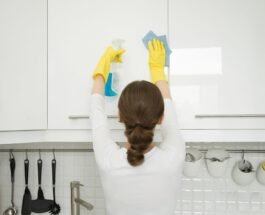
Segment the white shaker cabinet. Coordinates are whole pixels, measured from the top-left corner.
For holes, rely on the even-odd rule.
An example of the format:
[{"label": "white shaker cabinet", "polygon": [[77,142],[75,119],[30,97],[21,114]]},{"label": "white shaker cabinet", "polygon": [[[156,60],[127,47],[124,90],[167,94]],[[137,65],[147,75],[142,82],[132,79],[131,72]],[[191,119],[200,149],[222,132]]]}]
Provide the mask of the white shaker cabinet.
[{"label": "white shaker cabinet", "polygon": [[[157,34],[167,34],[167,1],[161,0],[136,0],[132,1],[128,0],[99,0],[95,1],[83,0],[76,1],[72,0],[54,0],[49,1],[48,12],[48,39],[49,43],[48,56],[48,129],[79,129],[90,128],[89,119],[89,111],[90,97],[92,81],[91,76],[99,59],[108,45],[111,45],[113,39],[121,39],[125,40],[124,45],[126,52],[124,55],[124,62],[119,69],[119,81],[120,89],[133,80],[145,79],[149,80],[148,59],[148,53],[141,40],[149,30],[153,30]],[[109,116],[117,116],[117,98],[110,98],[106,100],[106,110]],[[119,127],[118,123],[114,123],[113,128],[117,125]]]},{"label": "white shaker cabinet", "polygon": [[261,0],[245,1],[247,0],[189,0],[185,1],[177,0],[169,0],[169,17],[170,41],[173,52],[171,56],[171,67],[170,74],[171,86],[174,99],[176,100],[180,123],[182,129],[265,129],[265,1]]},{"label": "white shaker cabinet", "polygon": [[47,128],[47,51],[47,0],[25,0],[21,1],[17,0],[13,1],[5,0],[1,0],[0,3],[0,130],[26,130],[43,129]]}]

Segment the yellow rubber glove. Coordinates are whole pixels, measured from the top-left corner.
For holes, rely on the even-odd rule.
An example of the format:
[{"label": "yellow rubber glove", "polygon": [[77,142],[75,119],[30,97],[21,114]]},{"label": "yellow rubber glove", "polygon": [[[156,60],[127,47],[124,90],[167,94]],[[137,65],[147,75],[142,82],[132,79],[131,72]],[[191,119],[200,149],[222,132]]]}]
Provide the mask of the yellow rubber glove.
[{"label": "yellow rubber glove", "polygon": [[163,43],[157,39],[152,40],[154,41],[150,41],[148,42],[149,54],[149,65],[151,76],[151,80],[154,84],[160,80],[165,80],[167,81],[164,70],[165,65],[166,55],[165,49]]},{"label": "yellow rubber glove", "polygon": [[112,47],[108,47],[103,55],[100,59],[93,74],[93,80],[98,75],[104,76],[103,77],[106,84],[110,70],[110,66],[112,62],[122,63],[122,54],[126,51],[123,49],[114,50]]}]

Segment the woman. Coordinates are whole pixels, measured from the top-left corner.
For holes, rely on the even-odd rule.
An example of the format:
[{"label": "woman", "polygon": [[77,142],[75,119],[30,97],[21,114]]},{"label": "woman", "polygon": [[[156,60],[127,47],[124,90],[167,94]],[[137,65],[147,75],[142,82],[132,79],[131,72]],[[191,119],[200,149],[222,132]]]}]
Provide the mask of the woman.
[{"label": "woman", "polygon": [[[125,50],[113,50],[110,46],[100,60],[93,75],[94,82],[92,91],[91,110],[91,114],[93,134],[93,144],[96,161],[98,166],[105,198],[106,210],[107,215],[173,215],[176,205],[176,197],[180,183],[182,171],[182,167],[185,155],[185,144],[180,134],[177,123],[177,118],[164,72],[165,58],[165,50],[161,41],[155,40],[148,42],[149,50],[149,64],[152,83],[145,81],[135,81],[126,86],[120,96],[118,105],[119,111],[120,121],[125,124],[125,132],[128,142],[124,147],[120,147],[112,140],[108,126],[107,119],[104,108],[103,88],[108,76],[111,62],[122,62],[121,57]],[[157,124],[161,124],[162,141],[157,147],[153,142],[154,129]]]}]

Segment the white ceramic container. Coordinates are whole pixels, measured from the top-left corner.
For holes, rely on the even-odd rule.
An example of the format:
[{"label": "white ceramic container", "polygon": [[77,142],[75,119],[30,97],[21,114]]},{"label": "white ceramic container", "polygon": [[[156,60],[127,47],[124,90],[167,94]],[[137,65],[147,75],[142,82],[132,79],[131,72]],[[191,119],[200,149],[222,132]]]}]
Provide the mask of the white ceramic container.
[{"label": "white ceramic container", "polygon": [[[220,162],[221,161],[212,161],[208,159],[205,159],[207,168],[210,175],[217,178],[224,177],[228,165],[229,159],[226,159]],[[205,158],[215,158],[220,159],[229,158],[229,154],[226,150],[222,149],[209,149],[205,155]]]},{"label": "white ceramic container", "polygon": [[203,156],[201,152],[198,149],[194,148],[187,148],[186,150],[186,154],[189,153],[193,155],[194,157],[194,161],[185,161],[184,163],[183,170],[183,174],[187,177],[194,177],[198,176],[199,172],[202,170],[203,164]]}]

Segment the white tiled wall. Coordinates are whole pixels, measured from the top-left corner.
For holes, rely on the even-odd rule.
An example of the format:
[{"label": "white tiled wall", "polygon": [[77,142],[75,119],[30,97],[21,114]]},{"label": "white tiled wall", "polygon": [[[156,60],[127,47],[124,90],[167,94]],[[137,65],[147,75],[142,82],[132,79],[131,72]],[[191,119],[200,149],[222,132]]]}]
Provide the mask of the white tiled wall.
[{"label": "white tiled wall", "polygon": [[[81,198],[91,203],[95,206],[95,210],[89,214],[95,214],[99,215],[104,214],[104,205],[102,191],[100,187],[99,177],[96,170],[94,155],[93,153],[85,152],[80,153],[56,153],[57,166],[56,191],[56,200],[61,206],[62,210],[61,214],[66,215],[70,215],[70,182],[76,180],[80,181],[85,186],[81,188]],[[0,153],[0,215],[10,204],[11,190],[10,186],[9,153]],[[18,152],[14,154],[16,160],[15,183],[15,203],[20,212],[24,190],[24,163],[25,153]],[[41,155],[43,161],[42,184],[45,198],[52,199],[52,189],[51,166],[52,154],[43,152]],[[33,200],[37,197],[38,186],[37,169],[37,160],[39,157],[38,153],[28,153],[28,157],[30,162],[29,185]],[[82,214],[87,214],[87,212],[82,210]]]},{"label": "white tiled wall", "polygon": [[[258,215],[265,214],[265,186],[258,183],[256,179],[253,183],[247,186],[240,186],[234,183],[231,177],[232,168],[235,162],[241,159],[241,155],[237,154],[230,154],[232,157],[229,162],[229,167],[226,172],[226,175],[222,178],[214,178],[209,175],[206,166],[204,165],[203,169],[198,177],[192,179],[183,177],[182,184],[182,190],[179,196],[177,210],[176,214],[191,215],[191,214],[224,215],[235,215],[239,214],[252,215]],[[246,154],[245,158],[253,163],[255,168],[261,160],[265,160],[265,156],[260,154]]]},{"label": "white tiled wall", "polygon": [[[229,167],[224,178],[218,179],[213,178],[209,175],[205,166],[200,173],[199,177],[191,179],[183,177],[182,184],[182,189],[178,196],[177,203],[176,214],[190,215],[195,214],[216,215],[220,214],[225,215],[253,215],[258,215],[265,214],[265,186],[261,185],[255,180],[251,185],[244,187],[236,185],[232,180],[230,176],[232,167],[236,160],[240,159],[241,154],[229,154],[232,156]],[[104,199],[97,170],[93,153],[86,152],[76,153],[60,153],[56,153],[57,165],[57,202],[61,205],[62,211],[61,215],[70,215],[70,181],[77,180],[85,185],[81,189],[81,198],[95,205],[95,209],[91,212],[82,209],[82,214],[104,215]],[[0,153],[0,215],[10,204],[10,184],[9,153]],[[23,161],[25,157],[25,153],[18,152],[14,153],[16,160],[15,185],[15,203],[20,211],[24,189],[24,166]],[[44,151],[41,155],[43,160],[43,188],[45,197],[51,199],[52,197],[51,174],[51,165],[52,153],[46,153]],[[29,182],[33,200],[37,196],[37,165],[38,153],[29,153],[30,167],[30,177]],[[251,161],[255,168],[261,160],[265,160],[265,154],[246,154],[245,158]]]}]

